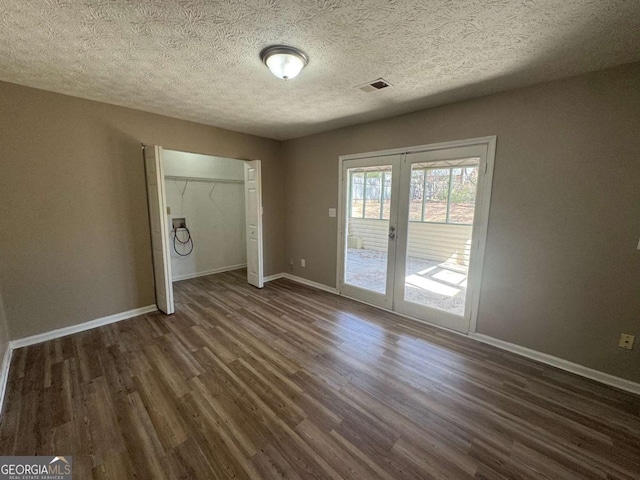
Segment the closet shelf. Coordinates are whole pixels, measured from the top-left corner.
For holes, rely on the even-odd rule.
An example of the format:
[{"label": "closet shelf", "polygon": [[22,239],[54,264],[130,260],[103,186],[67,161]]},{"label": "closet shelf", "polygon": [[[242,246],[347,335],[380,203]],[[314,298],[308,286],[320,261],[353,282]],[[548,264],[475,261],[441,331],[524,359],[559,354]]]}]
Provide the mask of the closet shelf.
[{"label": "closet shelf", "polygon": [[242,184],[244,184],[243,180],[226,179],[199,177],[176,176],[166,175],[164,180],[176,180],[180,181],[214,183]]}]

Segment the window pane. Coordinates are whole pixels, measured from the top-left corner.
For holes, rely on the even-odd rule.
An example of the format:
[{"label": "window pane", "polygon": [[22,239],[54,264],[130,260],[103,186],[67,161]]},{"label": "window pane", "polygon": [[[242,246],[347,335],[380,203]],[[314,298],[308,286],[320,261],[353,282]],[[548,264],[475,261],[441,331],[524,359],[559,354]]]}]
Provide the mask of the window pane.
[{"label": "window pane", "polygon": [[351,190],[350,217],[359,218],[363,218],[364,178],[364,172],[359,172],[355,173],[351,172],[350,176],[351,186]]},{"label": "window pane", "polygon": [[416,169],[415,165],[412,166],[411,179],[411,183],[409,213],[409,221],[422,221],[422,209],[424,194],[424,180],[425,170],[420,168]]},{"label": "window pane", "polygon": [[[392,177],[392,165],[377,165],[368,167],[357,167],[347,170],[354,176],[358,173],[358,180],[363,189],[365,207],[368,218],[349,218],[346,227],[344,276],[343,280],[346,284],[371,291],[384,294],[387,290],[387,259],[389,244],[389,219],[380,219],[380,195],[388,216],[390,210]],[[381,187],[383,179],[385,186]],[[354,186],[349,184],[350,189]]]},{"label": "window pane", "polygon": [[425,206],[424,221],[429,222],[446,222],[447,201],[448,197],[449,176],[451,169],[445,168],[426,169],[426,188],[424,193],[425,197]]},{"label": "window pane", "polygon": [[382,172],[377,171],[375,172],[366,172],[365,183],[365,196],[366,200],[365,207],[365,218],[374,219],[380,219],[380,210],[381,206],[380,204],[381,180]]},{"label": "window pane", "polygon": [[392,187],[392,175],[390,171],[386,171],[388,172],[384,172],[384,181],[383,204],[383,219],[389,219],[390,217],[391,187]]},{"label": "window pane", "polygon": [[478,172],[478,166],[468,167],[454,168],[452,172],[451,194],[449,219],[449,223],[468,224],[473,224]]}]

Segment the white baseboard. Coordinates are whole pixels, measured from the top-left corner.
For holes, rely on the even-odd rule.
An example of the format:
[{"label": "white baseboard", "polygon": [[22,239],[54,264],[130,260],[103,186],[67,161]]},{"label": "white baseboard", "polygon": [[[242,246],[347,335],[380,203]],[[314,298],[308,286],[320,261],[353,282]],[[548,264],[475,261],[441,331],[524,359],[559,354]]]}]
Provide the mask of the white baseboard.
[{"label": "white baseboard", "polygon": [[[558,368],[632,393],[640,395],[640,384],[561,359],[557,357],[478,333],[469,333],[468,337],[472,339]],[[12,350],[77,333],[120,321],[157,310],[156,304],[116,314],[71,326],[11,341],[6,351],[0,367],[0,413],[5,396]],[[334,294],[339,294],[338,289],[286,273],[280,273],[263,278],[266,283],[280,278],[284,278]]]},{"label": "white baseboard", "polygon": [[172,282],[190,279],[224,272],[231,271],[243,268],[246,268],[247,264],[246,263],[224,267],[219,268],[202,272],[195,273],[176,276],[172,278]]},{"label": "white baseboard", "polygon": [[285,278],[295,282],[309,286],[334,294],[338,294],[338,289],[316,282],[299,277],[292,274],[286,273],[280,273],[264,278],[264,282],[269,282],[281,278]]},{"label": "white baseboard", "polygon": [[640,395],[640,384],[596,370],[581,365],[547,354],[482,334],[474,333],[469,333],[469,337],[473,339],[496,347],[540,362],[617,388]]},{"label": "white baseboard", "polygon": [[284,273],[283,277],[295,282],[303,284],[309,286],[334,294],[338,294],[338,290],[336,288],[332,287],[316,282],[309,280],[288,273]]},{"label": "white baseboard", "polygon": [[[407,316],[346,296],[345,297],[394,314],[436,327],[441,328],[455,334],[466,336],[472,339],[540,362],[583,377],[636,394],[640,395],[640,384],[596,370],[547,354],[485,335],[472,332],[465,334]],[[329,292],[340,295],[337,289],[287,273],[281,273],[264,278],[264,282],[284,278]]]},{"label": "white baseboard", "polygon": [[271,275],[263,278],[263,282],[265,283],[276,280],[282,278],[284,278],[285,273],[279,273],[277,274]]},{"label": "white baseboard", "polygon": [[2,414],[2,410],[4,403],[5,395],[8,382],[9,373],[9,369],[11,361],[12,351],[10,344],[7,344],[6,350],[2,360],[2,364],[0,367],[0,415]]},{"label": "white baseboard", "polygon": [[10,341],[9,348],[14,349],[20,348],[81,332],[127,319],[140,315],[152,312],[157,310],[157,305],[150,305],[148,306],[139,308],[104,317],[70,326],[19,339]]}]

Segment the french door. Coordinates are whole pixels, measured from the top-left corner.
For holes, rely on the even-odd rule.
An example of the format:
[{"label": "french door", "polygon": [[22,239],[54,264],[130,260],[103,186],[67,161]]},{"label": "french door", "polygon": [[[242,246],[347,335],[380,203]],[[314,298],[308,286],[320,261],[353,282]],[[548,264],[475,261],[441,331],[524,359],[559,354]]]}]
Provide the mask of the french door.
[{"label": "french door", "polygon": [[479,139],[361,155],[341,156],[341,202],[340,211],[338,283],[341,294],[424,321],[462,332],[474,331],[479,292],[488,214],[495,137]]}]

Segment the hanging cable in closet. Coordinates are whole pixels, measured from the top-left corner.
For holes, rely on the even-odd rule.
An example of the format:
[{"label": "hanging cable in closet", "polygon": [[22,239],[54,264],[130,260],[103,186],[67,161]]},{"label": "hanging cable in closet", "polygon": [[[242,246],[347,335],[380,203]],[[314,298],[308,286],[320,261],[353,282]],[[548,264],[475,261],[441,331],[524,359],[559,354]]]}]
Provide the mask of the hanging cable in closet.
[{"label": "hanging cable in closet", "polygon": [[[208,196],[213,205],[221,212],[224,212],[212,197],[218,183],[240,184],[244,184],[244,180],[234,179],[224,179],[200,177],[194,177],[166,175],[164,180],[173,180],[176,187],[181,196],[181,210],[184,210],[184,196],[187,190],[189,182],[204,182],[213,184]],[[174,252],[181,257],[189,256],[194,250],[194,243],[190,232],[185,223],[178,225],[174,225],[172,232],[172,241]],[[180,188],[177,182],[184,182],[184,187]]]},{"label": "hanging cable in closet", "polygon": [[[189,230],[185,225],[173,228],[173,248],[176,254],[180,256],[186,256],[190,255],[193,251],[194,247],[194,242]],[[188,249],[187,253],[183,253],[178,250],[178,243]],[[186,238],[184,241],[179,238],[178,232],[182,231],[186,233]]]}]

